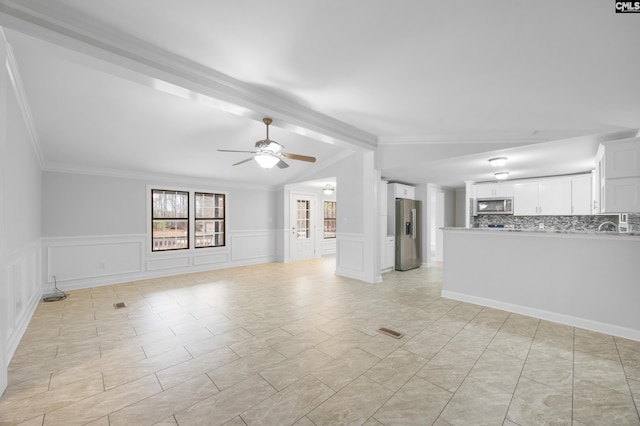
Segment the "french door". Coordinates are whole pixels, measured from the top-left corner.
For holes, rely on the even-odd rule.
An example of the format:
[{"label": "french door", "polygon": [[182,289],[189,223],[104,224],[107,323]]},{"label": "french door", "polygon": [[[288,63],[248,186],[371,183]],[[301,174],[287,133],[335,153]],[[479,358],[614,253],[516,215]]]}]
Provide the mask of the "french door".
[{"label": "french door", "polygon": [[290,256],[292,261],[311,258],[315,256],[315,196],[302,194],[293,194],[292,192],[290,202]]}]

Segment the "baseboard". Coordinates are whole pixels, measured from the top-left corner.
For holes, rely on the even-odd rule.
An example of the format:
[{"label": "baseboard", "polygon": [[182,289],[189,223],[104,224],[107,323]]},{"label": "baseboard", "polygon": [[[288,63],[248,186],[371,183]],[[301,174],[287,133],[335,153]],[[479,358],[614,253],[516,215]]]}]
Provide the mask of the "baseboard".
[{"label": "baseboard", "polygon": [[519,305],[502,302],[495,300],[448,291],[443,290],[440,295],[445,298],[466,302],[502,310],[562,324],[633,340],[640,341],[640,330],[632,329],[625,327],[562,314]]},{"label": "baseboard", "polygon": [[6,357],[7,363],[7,367],[15,352],[21,340],[24,335],[42,297],[42,293],[36,293],[29,302],[22,314],[17,320],[15,325],[7,340],[7,352]]},{"label": "baseboard", "polygon": [[[110,275],[99,277],[86,278],[74,280],[58,281],[58,289],[65,291],[70,291],[89,288],[157,278],[218,270],[274,262],[278,261],[275,256],[267,256],[226,262],[218,264],[208,264],[197,266],[192,266],[183,268],[167,269]],[[53,283],[46,283],[42,288],[42,294],[46,294],[54,292],[54,288]]]}]

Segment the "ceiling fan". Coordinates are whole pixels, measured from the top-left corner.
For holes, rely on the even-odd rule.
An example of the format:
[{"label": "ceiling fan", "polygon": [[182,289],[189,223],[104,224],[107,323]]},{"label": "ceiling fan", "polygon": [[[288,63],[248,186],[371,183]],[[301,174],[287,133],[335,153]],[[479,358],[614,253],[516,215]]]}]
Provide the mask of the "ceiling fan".
[{"label": "ceiling fan", "polygon": [[282,169],[290,166],[282,159],[299,160],[314,163],[317,159],[314,157],[283,152],[281,151],[284,147],[278,143],[269,139],[269,126],[272,122],[272,118],[262,118],[266,126],[266,139],[255,142],[255,151],[226,150],[222,149],[217,150],[221,152],[239,152],[257,154],[254,156],[234,164],[233,166],[239,165],[255,159],[262,168],[271,168],[277,166]]}]

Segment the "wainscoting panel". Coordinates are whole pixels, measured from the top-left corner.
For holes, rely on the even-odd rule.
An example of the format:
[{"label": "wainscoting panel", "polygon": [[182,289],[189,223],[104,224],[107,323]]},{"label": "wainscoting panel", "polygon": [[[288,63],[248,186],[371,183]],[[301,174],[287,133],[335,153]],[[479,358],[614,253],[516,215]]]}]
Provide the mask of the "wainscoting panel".
[{"label": "wainscoting panel", "polygon": [[8,258],[8,266],[7,271],[9,295],[8,314],[8,347],[7,359],[11,359],[25,331],[42,295],[40,277],[41,263],[41,249],[40,240],[10,254]]},{"label": "wainscoting panel", "polygon": [[178,257],[174,256],[162,258],[152,259],[147,259],[147,271],[153,271],[166,270],[178,268],[185,268],[191,266],[191,257],[183,255]]},{"label": "wainscoting panel", "polygon": [[202,255],[197,255],[193,257],[193,265],[209,265],[216,264],[225,263],[229,261],[229,256],[227,252],[212,254]]},{"label": "wainscoting panel", "polygon": [[274,230],[251,230],[238,232],[228,232],[227,247],[165,251],[161,252],[151,252],[148,246],[148,236],[144,234],[58,238],[43,238],[43,245],[46,264],[40,269],[44,278],[41,293],[48,293],[53,290],[55,277],[60,290],[71,290],[179,274],[274,261],[276,244]]},{"label": "wainscoting panel", "polygon": [[343,234],[339,233],[337,237],[336,244],[336,273],[339,275],[364,280],[364,235],[360,234]]},{"label": "wainscoting panel", "polygon": [[53,281],[53,275],[60,282],[140,272],[143,270],[143,242],[140,238],[124,237],[94,238],[73,239],[60,243],[48,245],[48,269],[47,278],[49,282]]},{"label": "wainscoting panel", "polygon": [[246,231],[242,232],[235,232],[231,234],[231,261],[238,261],[275,256],[275,232],[267,231]]}]

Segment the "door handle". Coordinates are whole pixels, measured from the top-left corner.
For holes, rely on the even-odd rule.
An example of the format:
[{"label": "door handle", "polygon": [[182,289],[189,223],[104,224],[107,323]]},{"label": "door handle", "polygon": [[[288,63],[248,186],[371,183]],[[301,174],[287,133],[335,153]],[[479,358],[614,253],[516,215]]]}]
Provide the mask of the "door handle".
[{"label": "door handle", "polygon": [[411,209],[411,237],[412,239],[416,239],[416,227],[417,211],[414,207],[414,209]]}]

